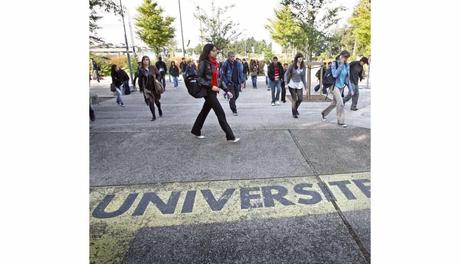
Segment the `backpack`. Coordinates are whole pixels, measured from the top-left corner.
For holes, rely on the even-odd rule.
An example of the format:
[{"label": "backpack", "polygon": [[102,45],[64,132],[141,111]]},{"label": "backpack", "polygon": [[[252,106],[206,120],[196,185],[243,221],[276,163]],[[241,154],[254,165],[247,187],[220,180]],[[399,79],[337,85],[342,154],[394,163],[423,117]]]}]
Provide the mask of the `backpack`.
[{"label": "backpack", "polygon": [[[332,72],[332,67],[330,67],[326,72],[323,77],[322,83],[324,88],[327,88],[334,85],[336,81],[336,78],[333,77]],[[336,60],[334,63],[336,64],[336,68],[338,68],[338,64]]]},{"label": "backpack", "polygon": [[189,74],[191,75],[187,75],[184,79],[185,85],[187,89],[189,94],[195,98],[202,98],[203,96],[201,92],[201,87],[198,85],[197,80],[197,75],[195,74]]}]

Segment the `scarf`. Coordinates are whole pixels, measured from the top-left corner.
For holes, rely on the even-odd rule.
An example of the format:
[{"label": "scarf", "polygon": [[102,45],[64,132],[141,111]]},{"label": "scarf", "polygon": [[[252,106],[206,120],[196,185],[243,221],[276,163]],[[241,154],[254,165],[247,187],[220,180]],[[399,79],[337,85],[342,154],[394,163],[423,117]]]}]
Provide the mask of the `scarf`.
[{"label": "scarf", "polygon": [[218,67],[219,65],[216,59],[217,58],[209,57],[209,62],[214,66],[213,71],[213,76],[211,82],[211,86],[218,86],[217,77],[218,79]]}]

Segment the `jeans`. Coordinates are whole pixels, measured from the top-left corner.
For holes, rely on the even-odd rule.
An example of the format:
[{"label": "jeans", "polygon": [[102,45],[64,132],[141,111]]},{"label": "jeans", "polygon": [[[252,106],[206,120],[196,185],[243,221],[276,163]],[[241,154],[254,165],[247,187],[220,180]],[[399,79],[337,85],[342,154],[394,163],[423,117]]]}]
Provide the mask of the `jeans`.
[{"label": "jeans", "polygon": [[242,85],[245,89],[246,88],[247,74],[245,73],[243,73],[243,74],[244,81]]},{"label": "jeans", "polygon": [[116,100],[117,104],[123,105],[124,104],[122,100],[122,94],[121,87],[116,87]]},{"label": "jeans", "polygon": [[257,76],[251,76],[252,82],[252,84],[253,88],[257,88]]},{"label": "jeans", "polygon": [[160,74],[161,78],[161,80],[160,80],[163,85],[163,86],[166,91],[166,87],[165,74]]},{"label": "jeans", "polygon": [[177,88],[178,86],[178,77],[176,76],[171,77],[173,78],[174,83],[174,87]]},{"label": "jeans", "polygon": [[300,105],[303,99],[303,89],[296,89],[289,87],[288,87],[292,97],[292,114],[294,115],[298,114],[298,108]]},{"label": "jeans", "polygon": [[230,99],[229,102],[230,107],[233,113],[237,113],[236,100],[238,99],[240,90],[241,89],[241,85],[232,85],[228,87],[229,92],[231,92],[233,96],[234,97]]},{"label": "jeans", "polygon": [[[281,86],[281,80],[277,80],[273,81],[270,80],[270,84],[272,99],[272,103],[276,102],[274,101],[279,101]],[[275,94],[275,89],[276,91],[276,97]]]},{"label": "jeans", "polygon": [[350,93],[348,93],[343,100],[344,104],[351,99],[352,99],[352,102],[351,109],[356,109],[359,96],[359,86],[352,83],[351,84],[352,88],[354,92],[354,93],[352,97]]},{"label": "jeans", "polygon": [[337,120],[338,124],[344,124],[345,116],[343,99],[341,94],[343,89],[344,88],[340,89],[336,87],[334,87],[330,93],[333,95],[333,100],[331,104],[324,110],[323,109],[322,113],[324,117],[328,115],[332,110],[334,108],[336,108]]},{"label": "jeans", "polygon": [[210,91],[207,96],[204,97],[205,101],[203,105],[202,109],[197,117],[192,129],[191,133],[197,136],[201,136],[201,130],[205,121],[207,116],[211,109],[213,109],[218,119],[220,125],[223,131],[225,132],[227,140],[234,140],[235,137],[229,125],[226,120],[225,113],[217,97],[217,92]]}]

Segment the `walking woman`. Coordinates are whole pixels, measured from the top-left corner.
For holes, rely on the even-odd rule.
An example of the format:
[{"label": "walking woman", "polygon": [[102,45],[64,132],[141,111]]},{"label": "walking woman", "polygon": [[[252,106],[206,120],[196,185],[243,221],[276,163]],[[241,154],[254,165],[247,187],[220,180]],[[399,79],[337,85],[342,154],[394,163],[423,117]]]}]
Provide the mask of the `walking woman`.
[{"label": "walking woman", "polygon": [[157,93],[155,87],[155,82],[160,75],[160,73],[155,66],[150,64],[150,60],[148,56],[143,56],[141,61],[142,65],[139,71],[139,82],[138,84],[141,92],[143,92],[144,96],[146,102],[149,107],[152,114],[151,122],[156,120],[155,109],[155,104],[158,108],[159,116],[161,117],[163,113],[162,112],[160,100],[161,94]]},{"label": "walking woman", "polygon": [[253,60],[251,60],[250,67],[250,71],[252,83],[252,87],[255,88],[257,88],[257,78],[259,70],[259,67],[257,62]]},{"label": "walking woman", "polygon": [[122,91],[123,77],[119,67],[117,65],[113,64],[111,66],[111,73],[112,83],[115,87],[116,99],[117,104],[123,107],[124,107],[124,104],[122,100]]},{"label": "walking woman", "polygon": [[[206,138],[200,133],[206,118],[211,109],[215,112],[222,130],[225,132],[227,140],[230,142],[238,142],[241,138],[236,138],[227,122],[224,111],[217,97],[217,93],[219,92],[218,83],[219,73],[218,62],[216,59],[217,53],[217,49],[213,44],[209,43],[204,46],[199,59],[199,63],[197,75],[197,82],[201,87],[205,101],[201,111],[197,117],[192,129],[191,133],[200,139]],[[234,97],[232,94],[224,89],[230,97]]]},{"label": "walking woman", "polygon": [[331,63],[331,72],[333,77],[336,78],[335,84],[330,88],[330,92],[333,96],[333,100],[331,104],[325,109],[321,113],[322,120],[325,121],[327,115],[331,112],[333,108],[336,108],[337,118],[338,124],[344,128],[346,128],[345,119],[344,104],[342,96],[345,86],[348,86],[349,94],[353,97],[354,92],[352,87],[350,83],[350,69],[349,65],[347,61],[351,54],[345,50],[340,53],[340,54],[335,63]]},{"label": "walking woman", "polygon": [[303,60],[303,56],[300,52],[295,55],[294,62],[288,68],[284,76],[285,82],[288,86],[288,88],[292,98],[292,114],[294,118],[298,118],[299,113],[298,109],[303,99],[303,90],[306,89],[306,67]]},{"label": "walking woman", "polygon": [[174,87],[176,88],[178,87],[178,83],[179,69],[177,65],[176,67],[175,61],[171,61],[170,67],[169,70],[170,75],[173,77]]}]

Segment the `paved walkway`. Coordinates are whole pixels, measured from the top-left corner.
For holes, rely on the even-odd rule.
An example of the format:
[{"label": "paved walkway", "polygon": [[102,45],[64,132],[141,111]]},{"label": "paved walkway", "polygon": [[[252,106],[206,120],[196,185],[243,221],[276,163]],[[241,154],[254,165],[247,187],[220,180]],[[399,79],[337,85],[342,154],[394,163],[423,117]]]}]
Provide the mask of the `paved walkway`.
[{"label": "paved walkway", "polygon": [[[252,89],[249,81],[237,102],[239,116],[233,116],[226,100],[221,99],[229,124],[241,141],[235,145],[226,142],[224,133],[220,129],[215,115],[211,112],[202,131],[208,138],[204,140],[195,139],[189,132],[203,101],[189,96],[182,82],[176,90],[169,82],[161,99],[164,116],[151,123],[150,113],[139,91],[124,97],[126,108],[119,107],[113,98],[95,105],[96,121],[90,124],[90,159],[91,261],[97,263],[369,263],[370,247],[370,89],[361,89],[357,112],[349,111],[350,102],[346,106],[346,122],[351,126],[345,130],[336,125],[334,110],[326,123],[320,120],[320,111],[327,106],[327,102],[301,103],[299,120],[291,117],[290,102],[274,107],[270,105],[270,93],[266,88],[263,78],[259,78],[258,89]],[[89,92],[100,95],[110,95],[107,79],[97,87],[93,86]]]}]

